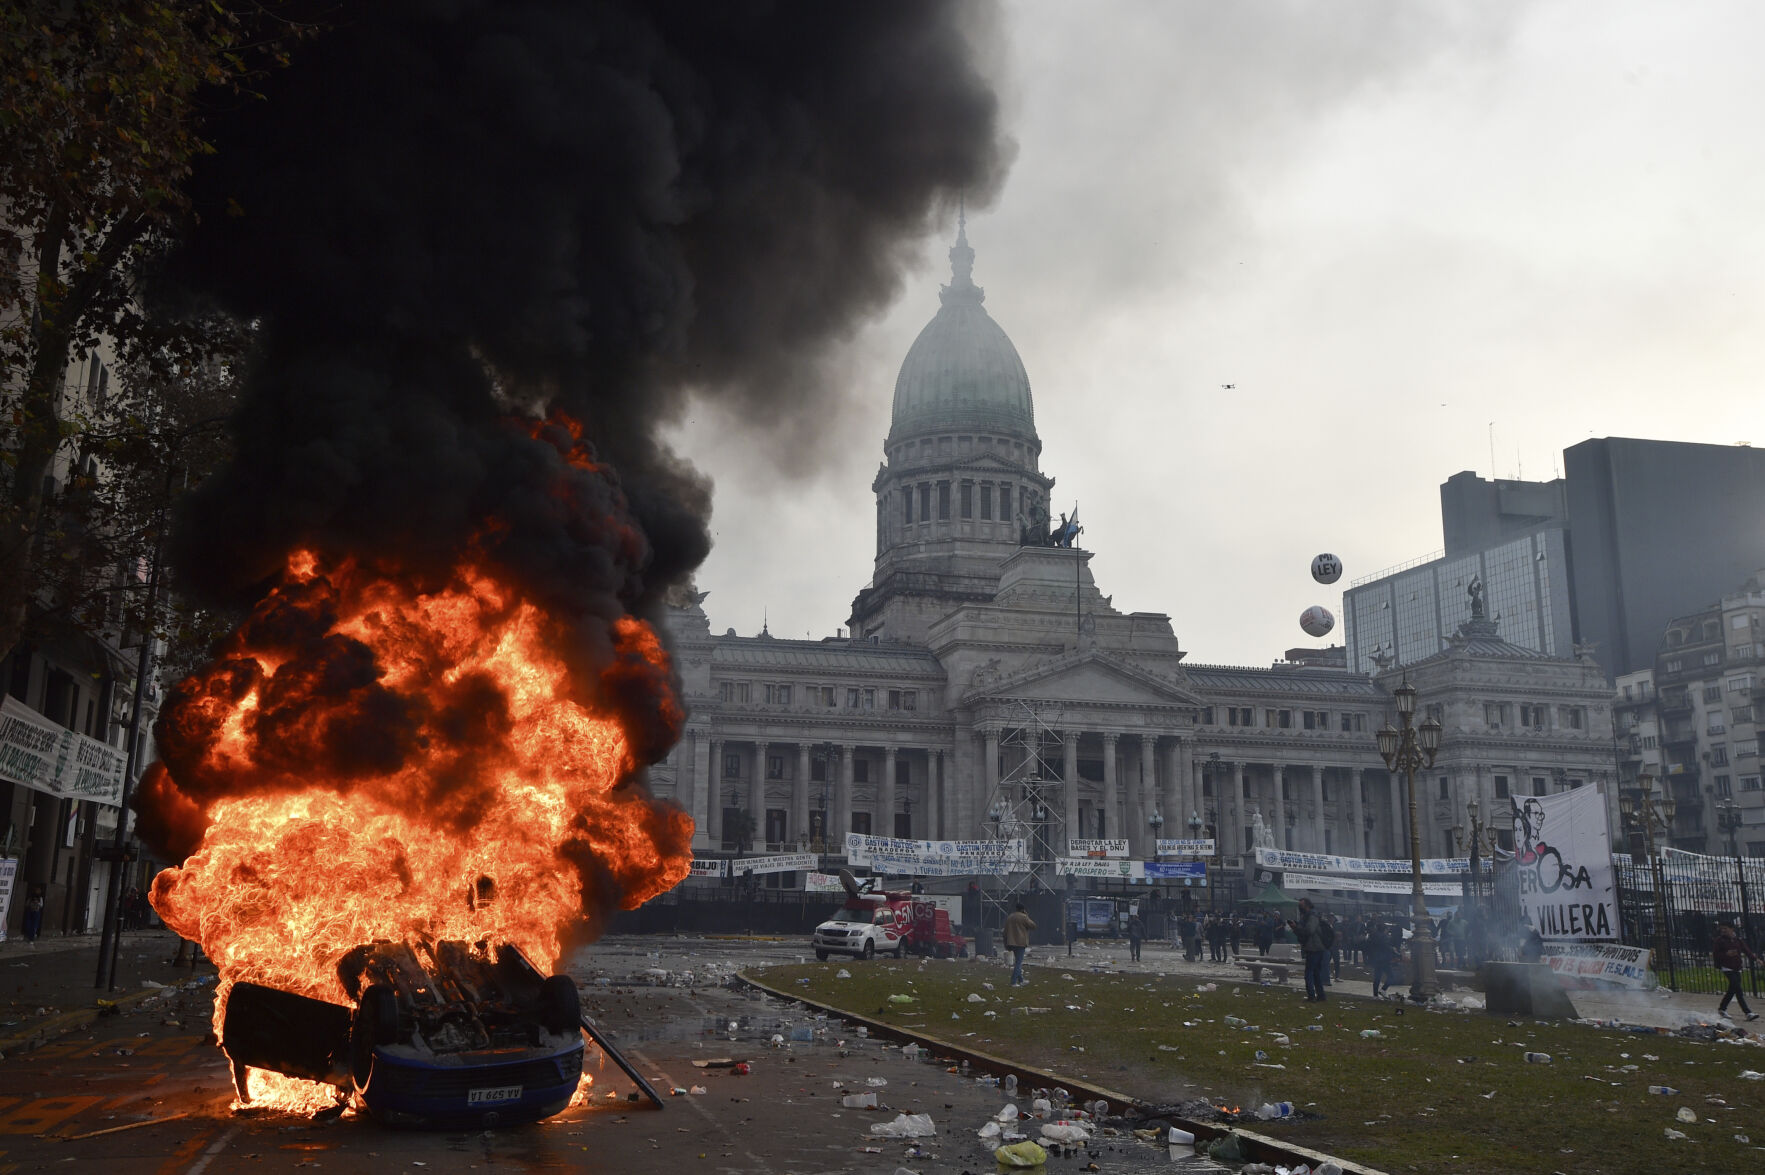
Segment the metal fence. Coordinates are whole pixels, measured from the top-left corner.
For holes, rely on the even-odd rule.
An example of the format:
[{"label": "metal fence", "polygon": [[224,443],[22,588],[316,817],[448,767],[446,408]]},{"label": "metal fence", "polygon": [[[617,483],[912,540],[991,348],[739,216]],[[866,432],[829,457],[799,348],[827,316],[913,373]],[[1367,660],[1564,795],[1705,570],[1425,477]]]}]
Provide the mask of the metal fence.
[{"label": "metal fence", "polygon": [[[1625,944],[1652,949],[1656,974],[1663,985],[1682,991],[1717,994],[1725,990],[1726,979],[1714,966],[1711,949],[1718,924],[1733,923],[1748,944],[1758,951],[1765,922],[1758,908],[1765,891],[1765,859],[1705,856],[1668,849],[1653,861],[1637,861],[1622,857],[1614,858]],[[1749,964],[1743,983],[1752,995],[1759,996],[1764,975],[1757,964]]]}]

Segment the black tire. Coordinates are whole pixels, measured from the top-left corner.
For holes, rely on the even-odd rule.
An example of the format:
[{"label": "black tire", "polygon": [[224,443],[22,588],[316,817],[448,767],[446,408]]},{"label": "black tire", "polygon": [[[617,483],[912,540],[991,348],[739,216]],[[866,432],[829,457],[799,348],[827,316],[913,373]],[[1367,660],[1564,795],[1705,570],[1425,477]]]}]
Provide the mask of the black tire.
[{"label": "black tire", "polygon": [[390,985],[373,984],[363,990],[351,1024],[350,1043],[351,1073],[358,1088],[365,1086],[371,1074],[373,1052],[376,1046],[394,1043],[399,1036],[399,1013],[396,993]]},{"label": "black tire", "polygon": [[549,1032],[563,1034],[581,1030],[581,1008],[579,992],[574,983],[568,976],[553,975],[542,982],[537,1003],[538,1015],[541,1025]]},{"label": "black tire", "polygon": [[826,962],[829,956],[828,952],[824,950],[816,950],[815,954],[819,962]]},{"label": "black tire", "polygon": [[864,945],[862,953],[862,958],[869,960],[874,958],[875,952],[874,940],[867,940]]},{"label": "black tire", "polygon": [[903,945],[898,944],[893,953],[895,959],[899,960],[904,957],[905,949]]}]

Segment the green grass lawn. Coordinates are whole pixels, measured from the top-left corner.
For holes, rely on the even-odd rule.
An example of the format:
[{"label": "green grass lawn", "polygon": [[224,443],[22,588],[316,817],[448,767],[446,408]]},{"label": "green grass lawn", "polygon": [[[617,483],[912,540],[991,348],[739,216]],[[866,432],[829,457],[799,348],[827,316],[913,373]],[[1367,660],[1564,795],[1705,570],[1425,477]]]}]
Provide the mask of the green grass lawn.
[{"label": "green grass lawn", "polygon": [[[1742,1070],[1765,1070],[1765,1048],[1622,1032],[1469,1012],[1431,1013],[1349,997],[1308,1004],[1301,989],[1222,982],[1214,993],[1198,993],[1197,980],[1031,967],[1031,985],[1013,990],[1003,969],[971,962],[846,962],[851,979],[837,979],[840,962],[772,967],[759,976],[767,985],[884,1022],[1116,1089],[1150,1104],[1173,1103],[1199,1096],[1248,1108],[1283,1099],[1318,1117],[1249,1127],[1392,1172],[1649,1173],[1765,1170],[1765,1082],[1740,1079]],[[1552,1054],[1551,1065],[1526,1063],[1527,1050]],[[1675,1086],[1677,1095],[1650,1095],[1649,1085]],[[1681,1106],[1697,1112],[1692,1124],[1675,1119]],[[892,994],[913,995],[911,1006],[888,1002]],[[1250,1027],[1227,1026],[1227,1015],[1245,1019]],[[1669,1127],[1690,1137],[1669,1141]]]}]

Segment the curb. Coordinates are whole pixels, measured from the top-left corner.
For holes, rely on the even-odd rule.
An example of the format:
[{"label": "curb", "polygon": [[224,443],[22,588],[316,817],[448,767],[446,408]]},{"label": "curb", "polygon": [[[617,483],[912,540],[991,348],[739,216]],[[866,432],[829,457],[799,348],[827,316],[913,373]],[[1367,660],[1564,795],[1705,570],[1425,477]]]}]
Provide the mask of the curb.
[{"label": "curb", "polygon": [[[872,1038],[895,1039],[922,1045],[937,1054],[968,1061],[972,1068],[999,1075],[1016,1074],[1022,1084],[1026,1077],[1041,1085],[1064,1087],[1076,1093],[1109,1101],[1113,1105],[1144,1107],[1146,1102],[1126,1093],[1000,1057],[921,1032],[912,1031],[804,997],[796,993],[777,989],[741,971],[734,976],[742,983],[773,996],[814,1008],[849,1022],[865,1026]],[[1290,1142],[1238,1127],[1173,1118],[1168,1119],[1196,1136],[1198,1143],[1235,1135],[1241,1140],[1245,1160],[1289,1165],[1302,1162],[1314,1169],[1326,1161],[1336,1164],[1345,1175],[1386,1175],[1377,1169]]]},{"label": "curb", "polygon": [[93,1007],[77,1009],[47,1018],[26,1031],[0,1038],[0,1060],[33,1050],[54,1038],[89,1026],[103,1016],[124,1010],[147,999],[190,986],[190,980],[161,988],[145,988],[118,996],[114,999],[97,999]]}]

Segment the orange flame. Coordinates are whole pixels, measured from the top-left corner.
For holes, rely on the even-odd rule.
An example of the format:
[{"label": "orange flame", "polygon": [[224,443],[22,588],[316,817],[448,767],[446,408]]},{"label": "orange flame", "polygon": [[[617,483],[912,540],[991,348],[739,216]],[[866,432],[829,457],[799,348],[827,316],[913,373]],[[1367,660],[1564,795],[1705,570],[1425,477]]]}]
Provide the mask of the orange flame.
[{"label": "orange flame", "polygon": [[[304,550],[290,555],[286,574],[212,664],[177,688],[158,731],[178,776],[157,763],[143,782],[144,827],[156,824],[160,840],[199,842],[183,864],[156,877],[151,900],[170,928],[200,943],[222,972],[215,1024],[220,1033],[227,989],[241,979],[347,1005],[335,967],[346,951],[373,940],[465,940],[517,945],[540,967],[554,970],[570,938],[592,933],[594,916],[617,905],[630,909],[677,884],[690,870],[691,819],[677,806],[657,803],[632,782],[638,764],[616,719],[581,702],[558,646],[564,631],[505,584],[476,567],[463,567],[445,584],[424,592],[350,562],[331,564]],[[614,622],[606,689],[618,689],[621,674],[667,679],[667,655],[646,623],[627,616]],[[253,1099],[296,1105],[303,1081],[254,1073]],[[678,701],[666,689],[660,719],[676,733],[683,718]]]}]

